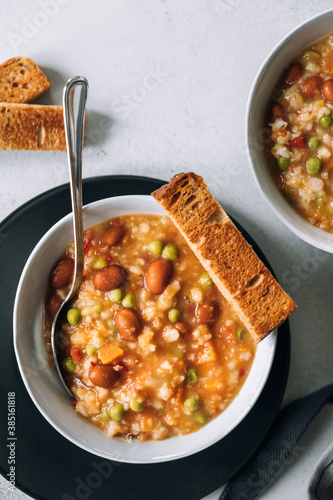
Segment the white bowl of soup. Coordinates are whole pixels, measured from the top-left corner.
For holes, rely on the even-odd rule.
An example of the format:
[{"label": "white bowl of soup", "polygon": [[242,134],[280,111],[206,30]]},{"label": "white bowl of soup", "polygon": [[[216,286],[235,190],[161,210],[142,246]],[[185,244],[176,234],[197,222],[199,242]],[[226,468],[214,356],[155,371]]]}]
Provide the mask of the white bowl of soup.
[{"label": "white bowl of soup", "polygon": [[333,161],[333,10],[314,17],[291,32],[270,53],[259,70],[250,93],[247,110],[246,133],[249,160],[258,186],[270,207],[291,231],[308,243],[328,252],[333,252],[333,193],[332,189]]},{"label": "white bowl of soup", "polygon": [[84,207],[85,266],[83,283],[63,322],[59,358],[65,379],[75,398],[74,404],[62,386],[52,363],[49,345],[50,323],[61,298],[66,294],[73,264],[72,215],[68,215],[51,228],[37,245],[26,263],[18,287],[14,311],[14,345],[19,368],[28,392],[39,410],[52,426],[73,443],[91,453],[109,459],[131,463],[154,463],[182,458],[204,449],[226,436],[244,419],[259,397],[270,371],[276,347],[276,330],[256,345],[169,219],[151,196],[123,196],[98,201]]}]

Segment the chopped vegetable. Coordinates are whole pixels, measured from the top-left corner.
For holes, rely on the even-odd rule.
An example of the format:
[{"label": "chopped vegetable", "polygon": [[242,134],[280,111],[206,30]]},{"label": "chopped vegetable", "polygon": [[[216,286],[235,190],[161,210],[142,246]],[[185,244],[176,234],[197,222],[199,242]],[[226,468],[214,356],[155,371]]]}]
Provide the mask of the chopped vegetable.
[{"label": "chopped vegetable", "polygon": [[309,174],[311,175],[315,175],[319,173],[322,164],[320,159],[316,157],[312,157],[314,158],[309,158],[306,163],[306,168]]},{"label": "chopped vegetable", "polygon": [[175,308],[172,308],[168,313],[168,319],[173,323],[177,323],[175,322],[179,321],[181,314],[179,310]]},{"label": "chopped vegetable", "polygon": [[320,117],[319,123],[323,128],[327,128],[331,125],[332,121],[332,116],[330,115],[324,115],[321,119]]},{"label": "chopped vegetable", "polygon": [[62,366],[65,371],[69,373],[74,373],[76,366],[72,358],[71,357],[67,357],[66,359],[65,357],[62,363]]},{"label": "chopped vegetable", "polygon": [[70,354],[72,358],[76,364],[80,364],[81,363],[83,358],[83,354],[80,348],[75,346],[72,346],[70,350]]},{"label": "chopped vegetable", "polygon": [[92,242],[94,238],[94,236],[89,236],[91,237],[84,238],[84,255],[85,253],[86,255],[89,250],[92,244]]},{"label": "chopped vegetable", "polygon": [[192,368],[191,368],[187,371],[186,375],[186,379],[189,384],[193,384],[196,383],[199,379],[198,373],[196,369]]},{"label": "chopped vegetable", "polygon": [[196,411],[199,407],[199,401],[197,396],[194,395],[187,398],[184,403],[185,407],[191,412],[192,412]]},{"label": "chopped vegetable", "polygon": [[162,253],[162,257],[163,257],[168,260],[172,260],[172,261],[177,259],[179,252],[177,245],[173,244],[168,244],[164,246]]},{"label": "chopped vegetable", "polygon": [[308,146],[311,151],[314,151],[318,149],[321,143],[320,139],[317,137],[311,137],[308,141]]},{"label": "chopped vegetable", "polygon": [[201,424],[202,424],[202,425],[206,423],[208,419],[206,414],[202,413],[198,413],[196,416],[196,421]]},{"label": "chopped vegetable", "polygon": [[209,272],[203,272],[200,276],[199,278],[199,282],[201,285],[208,286],[212,285],[213,282],[211,278],[208,273]]},{"label": "chopped vegetable", "polygon": [[303,136],[301,135],[289,141],[289,146],[293,147],[302,148],[306,149],[306,144]]},{"label": "chopped vegetable", "polygon": [[216,360],[217,359],[215,350],[211,341],[207,341],[202,347],[197,349],[196,358],[196,364],[200,365],[208,363]]},{"label": "chopped vegetable", "polygon": [[122,356],[124,352],[120,347],[115,344],[113,344],[109,343],[99,349],[97,355],[100,361],[104,364],[108,364]]},{"label": "chopped vegetable", "polygon": [[123,419],[125,416],[126,412],[124,408],[120,403],[116,403],[110,408],[109,409],[109,414],[111,418],[111,419],[116,420],[118,421]]},{"label": "chopped vegetable", "polygon": [[108,295],[108,296],[112,302],[119,302],[121,301],[123,297],[123,293],[121,289],[120,288],[116,288],[116,289],[111,290]]},{"label": "chopped vegetable", "polygon": [[93,269],[101,269],[107,266],[108,264],[108,262],[105,256],[103,255],[99,255],[95,257],[94,258],[91,265]]},{"label": "chopped vegetable", "polygon": [[97,348],[94,346],[89,345],[87,346],[86,346],[85,350],[88,356],[90,357],[94,355],[97,351]]},{"label": "chopped vegetable", "polygon": [[242,327],[238,327],[236,331],[237,338],[239,341],[243,341],[245,338],[246,332],[244,328]]},{"label": "chopped vegetable", "polygon": [[111,418],[109,411],[110,410],[106,407],[103,407],[100,414],[102,419],[105,420],[110,420]]},{"label": "chopped vegetable", "polygon": [[122,305],[126,308],[134,308],[136,304],[136,300],[133,294],[129,293],[127,294],[126,294],[122,301]]},{"label": "chopped vegetable", "polygon": [[151,254],[156,255],[161,255],[163,248],[163,242],[160,240],[152,240],[148,245],[148,249]]},{"label": "chopped vegetable", "polygon": [[290,165],[290,159],[288,158],[283,158],[281,157],[277,159],[277,161],[278,167],[282,170],[286,170]]},{"label": "chopped vegetable", "polygon": [[144,403],[140,401],[136,400],[132,400],[129,405],[132,410],[136,412],[141,412],[144,408]]},{"label": "chopped vegetable", "polygon": [[78,308],[71,308],[67,313],[67,321],[68,321],[70,325],[75,326],[78,324],[81,318],[81,314]]},{"label": "chopped vegetable", "polygon": [[97,314],[98,314],[102,311],[104,307],[102,303],[97,303],[91,306],[87,306],[82,309],[81,314],[83,317],[87,316],[91,316]]},{"label": "chopped vegetable", "polygon": [[303,58],[308,61],[315,61],[319,59],[320,57],[320,55],[316,52],[311,50],[304,53]]}]

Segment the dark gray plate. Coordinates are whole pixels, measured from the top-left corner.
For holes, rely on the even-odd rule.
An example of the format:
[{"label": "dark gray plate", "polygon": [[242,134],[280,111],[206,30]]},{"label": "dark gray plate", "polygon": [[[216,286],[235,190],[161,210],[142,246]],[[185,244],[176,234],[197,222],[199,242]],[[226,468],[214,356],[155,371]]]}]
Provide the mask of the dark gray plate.
[{"label": "dark gray plate", "polygon": [[[7,480],[9,470],[7,440],[7,402],[8,392],[15,392],[16,406],[16,486],[34,498],[39,500],[90,500],[113,499],[192,500],[199,499],[216,489],[237,472],[256,450],[268,431],[280,407],[288,377],[290,353],[290,337],[288,321],[279,328],[276,352],[270,374],[263,391],[256,404],[244,420],[226,437],[206,450],[186,458],[160,464],[134,465],[111,462],[88,453],[70,443],[52,428],[39,412],[27,393],[18,369],[13,348],[12,314],[16,290],[21,273],[29,255],[39,240],[54,223],[71,211],[69,188],[67,184],[46,192],[22,206],[4,220],[0,226],[0,285],[1,331],[0,396],[1,405],[0,432],[1,439],[0,454],[0,471]],[[85,204],[107,197],[134,194],[149,194],[165,183],[159,180],[135,176],[107,176],[87,179],[83,181],[83,196]],[[238,226],[263,261],[268,264],[263,254],[246,232]]]}]

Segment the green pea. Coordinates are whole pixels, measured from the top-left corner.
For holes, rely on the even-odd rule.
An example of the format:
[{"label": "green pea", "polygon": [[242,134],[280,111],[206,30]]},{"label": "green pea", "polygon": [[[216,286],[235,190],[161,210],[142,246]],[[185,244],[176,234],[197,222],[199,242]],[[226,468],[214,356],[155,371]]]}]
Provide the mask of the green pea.
[{"label": "green pea", "polygon": [[207,415],[203,413],[198,413],[196,416],[196,421],[201,424],[202,424],[202,425],[206,423],[208,419]]},{"label": "green pea", "polygon": [[192,368],[191,368],[187,371],[186,375],[186,379],[189,384],[193,384],[196,383],[199,379],[198,373],[196,369]]},{"label": "green pea", "polygon": [[90,357],[94,355],[97,351],[97,348],[95,346],[89,345],[87,346],[86,346],[85,350],[88,356]]},{"label": "green pea", "polygon": [[320,117],[319,123],[322,127],[327,128],[331,125],[332,121],[332,116],[330,115],[324,115],[321,119]]},{"label": "green pea", "polygon": [[108,295],[108,296],[112,302],[119,302],[122,300],[123,296],[123,292],[120,288],[116,288],[116,289],[111,290]]},{"label": "green pea", "polygon": [[282,170],[286,170],[290,165],[290,159],[288,158],[283,158],[281,157],[277,159],[277,161],[278,167]]},{"label": "green pea", "polygon": [[183,351],[179,349],[170,349],[172,350],[168,351],[168,355],[172,357],[175,357],[180,360],[183,360],[185,356]]},{"label": "green pea", "polygon": [[170,260],[176,260],[178,256],[179,252],[179,251],[178,247],[174,244],[168,244],[164,246],[162,253],[162,255],[165,259]]},{"label": "green pea", "polygon": [[200,276],[199,278],[199,282],[201,285],[208,286],[212,285],[213,282],[211,278],[207,272],[203,272]]},{"label": "green pea", "polygon": [[326,217],[328,214],[327,204],[327,200],[322,198],[319,198],[316,202],[318,209],[319,212],[322,217]]},{"label": "green pea", "polygon": [[191,412],[192,412],[196,411],[199,407],[199,401],[197,397],[198,396],[191,396],[185,400],[184,404],[187,409]]},{"label": "green pea", "polygon": [[81,314],[83,317],[88,316],[95,315],[93,314],[98,314],[102,311],[104,307],[102,303],[97,303],[91,306],[86,306],[81,310]]},{"label": "green pea", "polygon": [[126,413],[124,407],[119,403],[115,403],[109,410],[109,414],[112,420],[121,420],[124,418],[125,414]]},{"label": "green pea", "polygon": [[314,151],[318,149],[321,143],[320,139],[317,137],[311,137],[308,141],[308,146],[311,151]]},{"label": "green pea", "polygon": [[71,357],[66,357],[62,362],[62,366],[65,371],[69,373],[74,373],[76,367],[75,363]]},{"label": "green pea", "polygon": [[319,59],[320,57],[320,55],[319,54],[311,50],[304,53],[303,58],[307,60],[308,61],[315,61]]},{"label": "green pea", "polygon": [[67,321],[71,324],[69,325],[75,326],[78,324],[81,318],[81,315],[79,309],[75,308],[71,308],[67,313]]},{"label": "green pea", "polygon": [[151,240],[153,241],[149,242],[148,247],[149,252],[154,255],[161,255],[163,248],[163,243],[162,241],[157,239],[158,240]]},{"label": "green pea", "polygon": [[129,405],[132,410],[136,412],[141,412],[144,408],[144,403],[137,400],[134,400],[130,402],[130,405]]},{"label": "green pea", "polygon": [[92,262],[92,268],[95,269],[101,269],[107,266],[108,264],[108,262],[105,256],[103,255],[97,255],[99,256],[95,256]]},{"label": "green pea", "polygon": [[129,293],[130,294],[126,294],[122,301],[122,305],[127,308],[134,308],[136,304],[136,300],[133,294]]},{"label": "green pea", "polygon": [[110,415],[109,411],[107,407],[103,407],[100,414],[102,419],[105,420],[110,420]]},{"label": "green pea", "polygon": [[316,157],[312,157],[314,158],[309,158],[306,163],[306,168],[309,174],[311,175],[315,175],[319,173],[322,164],[320,159]]},{"label": "green pea", "polygon": [[245,339],[246,333],[245,329],[242,327],[238,327],[236,331],[237,338],[239,341],[243,341]]},{"label": "green pea", "polygon": [[181,314],[179,310],[175,308],[174,308],[170,310],[169,309],[168,315],[168,319],[173,323],[177,323],[175,322],[179,321]]},{"label": "green pea", "polygon": [[107,327],[112,330],[115,328],[115,323],[114,319],[111,318],[107,320],[106,323]]}]

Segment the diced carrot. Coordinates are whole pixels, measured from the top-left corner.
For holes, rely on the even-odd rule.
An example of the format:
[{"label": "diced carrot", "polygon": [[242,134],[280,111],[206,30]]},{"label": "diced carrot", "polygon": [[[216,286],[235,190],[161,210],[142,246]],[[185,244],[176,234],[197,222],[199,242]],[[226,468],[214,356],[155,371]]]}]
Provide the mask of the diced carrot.
[{"label": "diced carrot", "polygon": [[80,348],[78,347],[72,346],[70,349],[70,355],[75,363],[76,364],[80,364],[83,358],[83,354]]},{"label": "diced carrot", "polygon": [[153,430],[156,425],[157,421],[156,417],[154,417],[152,409],[146,408],[141,413],[140,423],[142,432],[148,432],[152,430]]},{"label": "diced carrot", "polygon": [[181,384],[180,386],[178,386],[174,395],[175,403],[176,406],[180,406],[183,404],[184,400],[184,388]]},{"label": "diced carrot", "polygon": [[216,353],[213,345],[211,341],[207,341],[197,352],[196,360],[196,364],[200,365],[215,361],[216,359]]},{"label": "diced carrot", "polygon": [[224,385],[222,381],[220,380],[216,380],[210,383],[204,384],[204,387],[206,391],[215,391],[219,390],[221,391],[224,387]]},{"label": "diced carrot", "polygon": [[115,360],[123,355],[123,350],[118,346],[114,344],[106,344],[106,345],[99,349],[98,353],[97,354],[100,361],[104,364],[108,364]]}]

